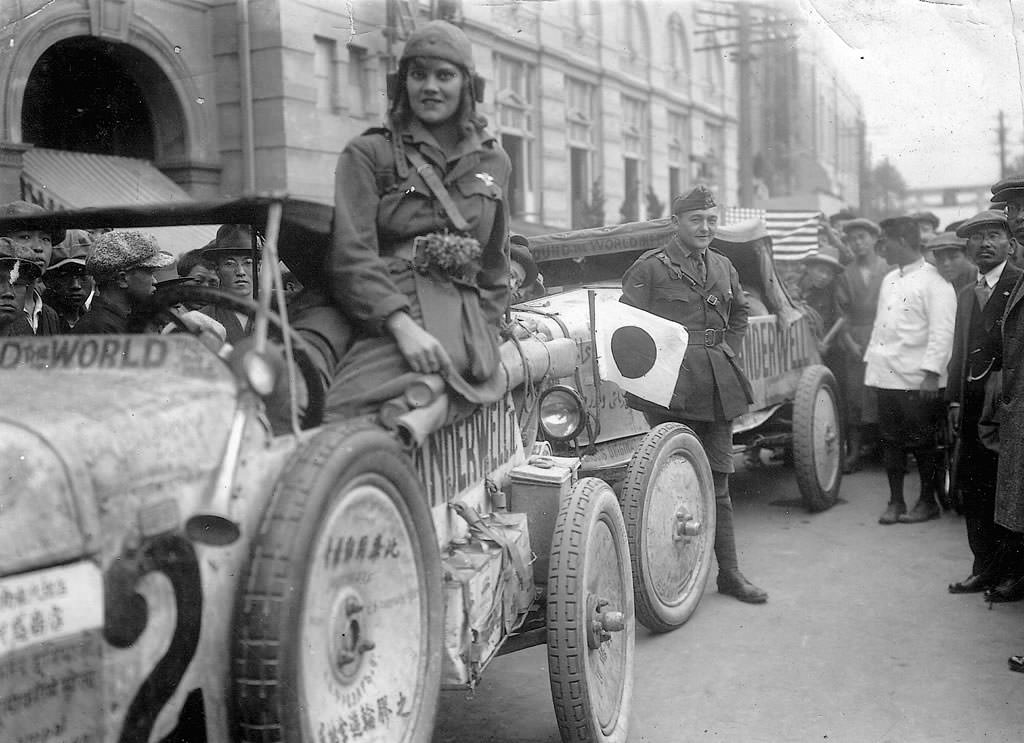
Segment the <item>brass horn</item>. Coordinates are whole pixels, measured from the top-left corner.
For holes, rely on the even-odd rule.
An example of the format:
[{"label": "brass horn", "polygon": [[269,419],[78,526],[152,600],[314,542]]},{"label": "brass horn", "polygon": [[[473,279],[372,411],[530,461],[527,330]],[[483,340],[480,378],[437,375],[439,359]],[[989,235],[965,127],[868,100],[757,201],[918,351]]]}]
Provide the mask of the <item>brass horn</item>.
[{"label": "brass horn", "polygon": [[185,521],[185,533],[190,540],[210,546],[221,547],[229,545],[238,540],[241,535],[240,523],[233,517],[233,500],[232,494],[234,476],[239,458],[247,415],[242,407],[235,412],[218,475],[208,497],[204,501],[201,508]]}]

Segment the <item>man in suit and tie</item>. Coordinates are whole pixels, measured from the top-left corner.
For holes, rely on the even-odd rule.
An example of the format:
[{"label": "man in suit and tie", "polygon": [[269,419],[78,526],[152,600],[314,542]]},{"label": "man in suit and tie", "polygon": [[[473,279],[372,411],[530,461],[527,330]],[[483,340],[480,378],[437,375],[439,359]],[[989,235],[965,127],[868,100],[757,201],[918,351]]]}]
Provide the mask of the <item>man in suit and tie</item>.
[{"label": "man in suit and tie", "polygon": [[959,440],[955,469],[962,500],[969,545],[974,557],[970,576],[948,586],[951,593],[981,592],[994,587],[1002,576],[1001,556],[1007,531],[996,524],[994,518],[996,481],[999,453],[991,449],[980,425],[987,392],[990,396],[1002,365],[1002,316],[1012,289],[1022,271],[1006,261],[1011,248],[1010,228],[1003,212],[989,210],[972,217],[957,228],[956,237],[965,238],[968,255],[977,267],[976,280],[961,289],[958,295],[952,354],[948,368],[946,395],[951,421]]},{"label": "man in suit and tie", "polygon": [[701,185],[672,202],[672,220],[677,232],[667,244],[642,254],[624,274],[622,302],[683,325],[689,331],[688,347],[668,409],[628,395],[631,405],[643,411],[651,426],[666,422],[680,422],[689,426],[699,438],[707,454],[714,481],[717,523],[714,548],[719,567],[717,582],[719,592],[749,603],[764,603],[768,594],[747,580],[739,571],[733,526],[733,510],[728,487],[729,475],[734,469],[732,454],[732,419],[747,411],[752,399],[751,387],[736,359],[748,326],[748,308],[736,269],[726,256],[709,247],[717,229],[718,208],[712,194]]}]

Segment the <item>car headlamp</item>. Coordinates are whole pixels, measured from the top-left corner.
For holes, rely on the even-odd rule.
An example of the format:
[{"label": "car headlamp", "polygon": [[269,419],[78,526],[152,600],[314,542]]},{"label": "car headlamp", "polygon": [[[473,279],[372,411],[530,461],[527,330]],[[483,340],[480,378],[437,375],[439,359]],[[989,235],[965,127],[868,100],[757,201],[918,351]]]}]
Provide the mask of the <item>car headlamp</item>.
[{"label": "car headlamp", "polygon": [[577,437],[584,427],[585,421],[585,407],[583,399],[574,388],[563,385],[557,385],[544,390],[539,400],[540,413],[539,418],[540,427],[546,438],[555,441],[566,441]]},{"label": "car headlamp", "polygon": [[270,361],[265,356],[249,350],[242,359],[242,366],[246,381],[253,390],[262,397],[266,397],[274,390],[276,382],[276,372]]}]

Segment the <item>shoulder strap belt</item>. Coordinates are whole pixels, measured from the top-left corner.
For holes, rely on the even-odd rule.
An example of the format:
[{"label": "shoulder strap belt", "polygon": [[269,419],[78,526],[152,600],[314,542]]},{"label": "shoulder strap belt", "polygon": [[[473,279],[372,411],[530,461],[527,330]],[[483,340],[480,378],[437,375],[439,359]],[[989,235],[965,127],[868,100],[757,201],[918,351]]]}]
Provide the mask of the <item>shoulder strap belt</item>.
[{"label": "shoulder strap belt", "polygon": [[724,314],[719,306],[721,303],[718,297],[704,290],[697,280],[670,259],[664,251],[657,253],[657,258],[664,264],[671,274],[677,279],[685,278],[691,285],[694,291],[700,295],[704,300],[719,316],[728,327],[729,322],[728,317]]},{"label": "shoulder strap belt", "polygon": [[443,207],[454,227],[461,232],[469,232],[470,225],[461,213],[432,165],[428,163],[413,147],[405,150],[405,155],[416,169]]}]

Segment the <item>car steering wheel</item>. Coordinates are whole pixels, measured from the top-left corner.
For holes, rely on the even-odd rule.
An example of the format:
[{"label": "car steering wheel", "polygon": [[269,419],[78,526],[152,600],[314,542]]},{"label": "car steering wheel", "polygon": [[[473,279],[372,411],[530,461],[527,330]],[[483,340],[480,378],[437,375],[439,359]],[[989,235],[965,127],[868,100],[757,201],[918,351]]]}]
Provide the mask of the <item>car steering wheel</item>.
[{"label": "car steering wheel", "polygon": [[[191,284],[179,284],[157,290],[152,299],[152,306],[155,311],[164,315],[179,328],[196,336],[196,331],[185,324],[170,308],[176,304],[193,304],[214,305],[251,316],[255,315],[260,306],[253,300],[236,295],[222,289]],[[300,428],[307,429],[319,425],[323,419],[326,395],[326,390],[318,370],[313,361],[312,347],[290,326],[287,331],[291,342],[295,361],[307,389],[307,404],[300,419]],[[283,334],[284,330],[278,313],[270,312],[268,316],[269,324],[278,334]]]}]

